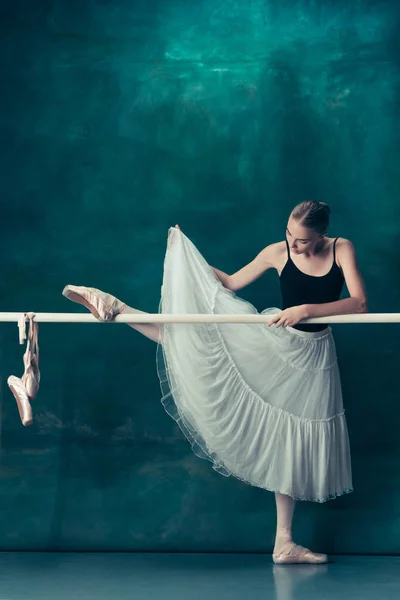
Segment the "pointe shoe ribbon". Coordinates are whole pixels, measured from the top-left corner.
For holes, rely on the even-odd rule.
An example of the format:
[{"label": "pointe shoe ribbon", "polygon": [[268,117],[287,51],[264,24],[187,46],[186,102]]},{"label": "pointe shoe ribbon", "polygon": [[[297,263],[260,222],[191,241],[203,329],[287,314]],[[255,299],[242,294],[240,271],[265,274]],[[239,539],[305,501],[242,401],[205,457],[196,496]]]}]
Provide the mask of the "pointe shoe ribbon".
[{"label": "pointe shoe ribbon", "polygon": [[27,348],[23,358],[25,369],[22,379],[27,391],[30,400],[34,400],[38,394],[40,381],[39,358],[38,329],[38,323],[32,319],[34,319],[34,313],[28,313],[27,316],[29,319],[29,328]]},{"label": "pointe shoe ribbon", "polygon": [[26,315],[25,313],[19,317],[18,321],[19,337],[19,342],[21,346],[26,340]]},{"label": "pointe shoe ribbon", "polygon": [[34,319],[34,313],[29,313],[24,316],[28,317],[29,321],[29,329],[27,347],[23,358],[25,369],[22,377],[10,376],[7,381],[8,385],[14,396],[16,401],[22,424],[26,426],[30,425],[33,421],[31,401],[34,400],[39,390],[40,377],[39,364],[38,326]]},{"label": "pointe shoe ribbon", "polygon": [[89,309],[92,314],[99,320],[103,322],[111,321],[122,311],[125,306],[123,303],[113,296],[95,288],[90,288],[82,286],[67,285],[64,289],[62,293],[65,297],[72,301],[82,305]]},{"label": "pointe shoe ribbon", "polygon": [[305,548],[292,542],[286,542],[279,551],[273,554],[273,560],[275,564],[323,564],[327,562],[328,558],[326,554],[313,553],[307,548]]}]

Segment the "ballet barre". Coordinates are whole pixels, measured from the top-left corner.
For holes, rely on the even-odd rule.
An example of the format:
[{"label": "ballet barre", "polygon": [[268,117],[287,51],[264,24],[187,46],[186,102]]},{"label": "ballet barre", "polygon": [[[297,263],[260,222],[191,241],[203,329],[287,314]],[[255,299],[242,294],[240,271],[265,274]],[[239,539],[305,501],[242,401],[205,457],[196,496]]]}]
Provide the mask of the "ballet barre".
[{"label": "ballet barre", "polygon": [[[176,314],[128,313],[117,315],[111,323],[137,324],[144,323],[205,324],[230,323],[234,324],[267,323],[277,315],[247,314]],[[24,342],[26,338],[25,329],[26,323],[30,318],[39,323],[101,323],[91,314],[68,313],[0,312],[0,322],[17,322],[20,333],[20,344]],[[304,319],[301,323],[314,324],[321,323],[325,324],[374,323],[400,323],[400,313],[363,313]]]}]

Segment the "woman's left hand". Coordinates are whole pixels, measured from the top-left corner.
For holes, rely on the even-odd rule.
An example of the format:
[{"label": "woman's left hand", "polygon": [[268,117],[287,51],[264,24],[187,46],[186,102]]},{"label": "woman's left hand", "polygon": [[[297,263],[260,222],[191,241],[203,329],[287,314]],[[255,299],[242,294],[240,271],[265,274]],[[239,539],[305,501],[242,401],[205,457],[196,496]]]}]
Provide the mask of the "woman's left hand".
[{"label": "woman's left hand", "polygon": [[307,318],[307,309],[306,305],[301,305],[299,306],[295,306],[284,310],[279,313],[268,323],[268,327],[274,324],[277,327],[283,326],[285,327],[289,326],[293,326],[297,324],[301,321]]}]

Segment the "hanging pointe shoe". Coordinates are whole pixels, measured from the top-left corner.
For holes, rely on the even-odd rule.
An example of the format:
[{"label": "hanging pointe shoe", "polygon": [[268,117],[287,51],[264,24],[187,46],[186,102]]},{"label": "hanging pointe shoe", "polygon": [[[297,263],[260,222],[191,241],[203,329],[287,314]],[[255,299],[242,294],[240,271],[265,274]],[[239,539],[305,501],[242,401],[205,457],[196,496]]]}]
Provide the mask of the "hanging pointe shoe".
[{"label": "hanging pointe shoe", "polygon": [[296,544],[292,541],[288,541],[276,552],[273,553],[273,560],[275,564],[323,564],[328,562],[328,558],[326,554],[313,553],[308,549]]},{"label": "hanging pointe shoe", "polygon": [[91,313],[99,320],[104,322],[111,321],[125,308],[125,304],[119,301],[118,299],[111,295],[94,288],[90,288],[82,286],[67,285],[64,289],[62,293],[65,297],[74,302],[81,304],[90,310]]},{"label": "hanging pointe shoe", "polygon": [[16,401],[22,424],[25,426],[31,425],[33,418],[32,414],[31,401],[34,400],[39,390],[40,377],[39,364],[38,325],[33,319],[35,315],[27,314],[30,323],[28,337],[27,348],[23,358],[25,369],[22,378],[18,378],[14,376],[10,376],[7,381],[8,385],[14,396]]},{"label": "hanging pointe shoe", "polygon": [[8,386],[13,394],[16,401],[19,414],[23,425],[28,426],[32,424],[33,420],[32,409],[28,395],[25,387],[20,378],[14,376],[10,376],[7,381]]}]

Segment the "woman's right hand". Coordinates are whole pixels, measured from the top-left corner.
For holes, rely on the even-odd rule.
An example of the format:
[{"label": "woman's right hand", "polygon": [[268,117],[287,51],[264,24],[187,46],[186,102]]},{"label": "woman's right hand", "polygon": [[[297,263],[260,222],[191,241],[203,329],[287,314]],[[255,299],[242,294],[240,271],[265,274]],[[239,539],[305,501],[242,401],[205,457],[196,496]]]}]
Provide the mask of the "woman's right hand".
[{"label": "woman's right hand", "polygon": [[[174,232],[170,232],[170,235],[168,237],[168,243],[167,247],[170,248],[172,243],[173,233]],[[180,231],[181,231],[179,225],[175,225],[175,227],[174,228]]]}]

